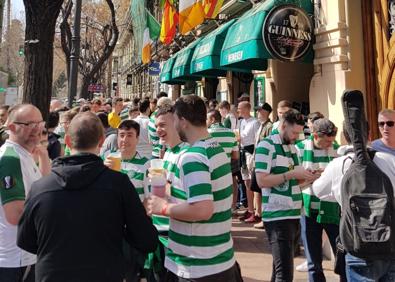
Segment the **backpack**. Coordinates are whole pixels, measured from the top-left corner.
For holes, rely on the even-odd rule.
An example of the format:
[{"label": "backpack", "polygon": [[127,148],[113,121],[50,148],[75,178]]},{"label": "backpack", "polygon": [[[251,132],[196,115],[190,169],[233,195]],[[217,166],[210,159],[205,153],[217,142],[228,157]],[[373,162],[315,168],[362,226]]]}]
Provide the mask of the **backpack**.
[{"label": "backpack", "polygon": [[354,149],[355,154],[352,163],[349,168],[345,173],[341,184],[342,214],[340,222],[340,239],[346,251],[352,255],[360,258],[372,260],[393,258],[395,254],[395,217],[394,194],[392,184],[388,176],[379,169],[372,160],[367,149],[367,123],[364,112],[364,105],[362,93],[356,89],[351,91],[345,91],[342,97],[342,103],[345,120],[345,125],[351,139]]}]

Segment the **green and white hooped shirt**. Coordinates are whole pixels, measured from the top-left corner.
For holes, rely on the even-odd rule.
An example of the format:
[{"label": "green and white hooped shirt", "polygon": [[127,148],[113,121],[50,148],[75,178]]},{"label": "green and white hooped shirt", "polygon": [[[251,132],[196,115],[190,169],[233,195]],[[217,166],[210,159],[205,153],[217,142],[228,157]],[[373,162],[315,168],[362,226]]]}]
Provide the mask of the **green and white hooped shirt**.
[{"label": "green and white hooped shirt", "polygon": [[[126,160],[122,160],[121,165],[121,172],[127,175],[134,186],[139,197],[142,203],[149,194],[148,179],[147,175],[148,173],[148,169],[150,164],[148,159],[142,156],[138,153],[137,151],[135,155],[132,159]],[[104,161],[109,154],[120,151],[113,151],[101,156]]]},{"label": "green and white hooped shirt", "polygon": [[[302,195],[301,190],[296,179],[291,179],[274,187],[262,188],[262,217],[263,221],[271,221],[289,219],[296,219],[300,218],[302,203]],[[258,143],[255,155],[255,171],[270,174],[282,174],[295,168],[300,165],[295,146],[294,144],[287,145],[283,145],[279,134],[275,134],[269,136]]]},{"label": "green and white hooped shirt", "polygon": [[180,190],[172,191],[172,198],[180,202],[194,203],[206,200],[212,200],[214,205],[214,213],[209,220],[194,222],[181,221],[171,218],[170,225],[168,250],[166,254],[165,267],[179,277],[186,278],[198,278],[222,272],[232,267],[235,262],[234,256],[233,243],[230,232],[231,226],[232,180],[230,162],[222,148],[212,137],[194,143],[180,156],[179,165],[179,174],[181,181]]},{"label": "green and white hooped shirt", "polygon": [[162,148],[162,146],[160,143],[159,136],[157,135],[155,123],[157,111],[156,111],[152,113],[148,124],[148,132],[149,140],[152,145],[152,156],[157,158],[160,156],[160,152]]},{"label": "green and white hooped shirt", "polygon": [[221,124],[219,123],[215,123],[217,124],[212,124],[208,129],[208,131],[213,138],[221,145],[230,160],[232,152],[233,151],[238,151],[238,145],[236,139],[235,134],[232,130],[225,127]]},{"label": "green and white hooped shirt", "polygon": [[6,139],[6,141],[0,149],[0,198],[1,202],[0,213],[0,267],[9,268],[13,268],[36,264],[36,256],[21,249],[16,245],[17,233],[17,226],[10,224],[5,217],[3,206],[10,202],[20,200],[24,201],[31,188],[32,183],[36,181],[42,177],[41,173],[34,160],[31,154],[18,144]]},{"label": "green and white hooped shirt", "polygon": [[[310,187],[303,190],[303,200],[306,216],[317,216],[317,223],[334,224],[339,224],[340,220],[340,207],[334,198],[323,201],[316,197]],[[337,155],[337,150],[339,146],[337,143],[333,143],[332,147],[326,150],[314,148],[313,136],[310,137],[296,145],[301,162],[304,168],[314,170],[324,170],[331,160],[332,161]]]},{"label": "green and white hooped shirt", "polygon": [[[180,183],[178,162],[181,155],[186,151],[188,144],[186,143],[181,143],[172,148],[168,148],[166,151],[163,159],[164,163],[164,168],[167,174],[167,179],[171,186],[171,191],[175,196],[179,195],[173,191],[180,191],[181,184]],[[153,224],[157,229],[159,231],[169,231],[169,218],[166,216],[156,215],[152,215]],[[185,193],[181,196],[184,201],[185,199]],[[172,202],[177,202],[177,200],[173,200]],[[167,243],[167,239],[165,242]]]}]

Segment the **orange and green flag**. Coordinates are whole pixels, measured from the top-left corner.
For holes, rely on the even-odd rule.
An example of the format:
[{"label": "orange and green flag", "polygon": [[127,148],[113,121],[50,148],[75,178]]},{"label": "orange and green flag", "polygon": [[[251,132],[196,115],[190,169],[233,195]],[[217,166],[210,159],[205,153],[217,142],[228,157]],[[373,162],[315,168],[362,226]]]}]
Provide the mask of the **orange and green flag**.
[{"label": "orange and green flag", "polygon": [[177,11],[174,7],[170,0],[165,0],[163,13],[161,26],[160,35],[160,41],[167,45],[171,43],[174,38],[176,34],[176,28],[179,20]]},{"label": "orange and green flag", "polygon": [[211,19],[216,18],[219,13],[224,1],[225,0],[203,0],[203,5],[205,16],[206,18],[210,18]]},{"label": "orange and green flag", "polygon": [[205,16],[204,11],[201,0],[179,0],[179,13],[180,21],[179,25],[180,29],[179,28],[180,33],[184,35],[196,27],[204,22]]},{"label": "orange and green flag", "polygon": [[146,28],[144,29],[143,38],[142,59],[143,64],[149,63],[151,60],[151,45],[154,41],[158,39],[160,34],[160,25],[148,10],[146,10],[146,16],[147,14],[146,23]]}]

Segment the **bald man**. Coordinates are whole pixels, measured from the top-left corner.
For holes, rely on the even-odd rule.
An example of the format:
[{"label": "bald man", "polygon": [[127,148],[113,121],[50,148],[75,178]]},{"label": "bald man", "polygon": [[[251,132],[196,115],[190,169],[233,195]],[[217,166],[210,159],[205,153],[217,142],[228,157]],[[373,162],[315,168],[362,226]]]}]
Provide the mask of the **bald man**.
[{"label": "bald man", "polygon": [[31,193],[27,199],[22,217],[19,223],[18,234],[18,246],[30,252],[37,254],[36,275],[37,281],[72,281],[119,282],[123,280],[124,260],[122,250],[123,238],[142,253],[149,253],[156,249],[158,239],[156,230],[149,219],[133,185],[126,174],[106,168],[98,154],[104,139],[104,129],[98,117],[91,112],[84,112],[76,115],[71,122],[64,141],[71,149],[71,156],[55,159],[51,173],[33,184]]},{"label": "bald man", "polygon": [[[26,196],[30,191],[32,183],[41,178],[42,174],[47,174],[50,169],[50,162],[46,148],[42,147],[40,144],[41,135],[45,125],[41,113],[35,106],[28,104],[21,104],[11,108],[9,114],[6,124],[9,130],[9,138],[0,149],[0,198],[1,202],[0,213],[0,280],[3,282],[9,282],[22,281],[22,277],[26,277],[25,281],[34,281],[34,265],[36,261],[35,255],[24,251],[17,247],[16,243],[17,233],[17,225],[22,213]],[[33,158],[33,154],[37,155],[41,169],[37,166]]]}]

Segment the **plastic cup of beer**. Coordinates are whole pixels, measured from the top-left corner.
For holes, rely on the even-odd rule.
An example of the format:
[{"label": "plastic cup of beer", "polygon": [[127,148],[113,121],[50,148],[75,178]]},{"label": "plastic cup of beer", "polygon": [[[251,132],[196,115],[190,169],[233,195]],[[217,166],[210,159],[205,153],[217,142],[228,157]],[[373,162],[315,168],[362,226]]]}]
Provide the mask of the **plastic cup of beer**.
[{"label": "plastic cup of beer", "polygon": [[151,193],[156,196],[161,197],[165,197],[166,195],[166,184],[167,182],[166,175],[165,171],[163,167],[163,160],[161,159],[152,159],[150,162],[149,174],[150,178],[151,186]]},{"label": "plastic cup of beer", "polygon": [[121,171],[121,153],[117,152],[118,153],[111,153],[108,157],[113,163],[111,167],[111,169],[115,170],[116,171]]}]

